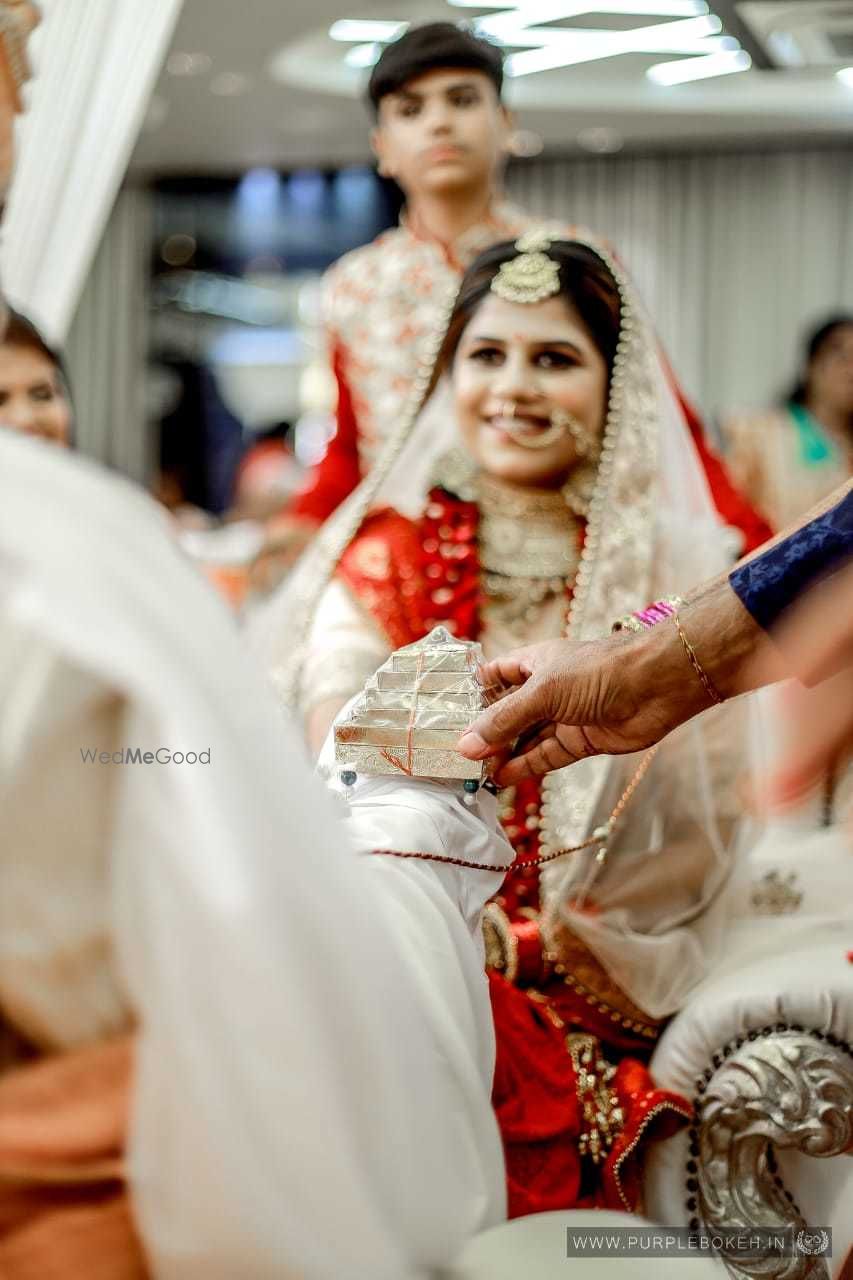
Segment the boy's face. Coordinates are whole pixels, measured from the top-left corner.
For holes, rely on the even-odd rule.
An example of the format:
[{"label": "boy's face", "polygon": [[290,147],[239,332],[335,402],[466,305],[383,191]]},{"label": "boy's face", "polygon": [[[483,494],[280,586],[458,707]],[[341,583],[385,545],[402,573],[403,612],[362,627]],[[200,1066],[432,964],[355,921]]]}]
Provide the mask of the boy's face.
[{"label": "boy's face", "polygon": [[379,121],[371,139],[382,173],[395,179],[408,199],[423,194],[438,194],[482,187],[485,191],[495,182],[507,146],[512,118],[500,102],[492,81],[483,72],[467,69],[439,69],[416,76],[397,92],[385,96],[379,103]]}]

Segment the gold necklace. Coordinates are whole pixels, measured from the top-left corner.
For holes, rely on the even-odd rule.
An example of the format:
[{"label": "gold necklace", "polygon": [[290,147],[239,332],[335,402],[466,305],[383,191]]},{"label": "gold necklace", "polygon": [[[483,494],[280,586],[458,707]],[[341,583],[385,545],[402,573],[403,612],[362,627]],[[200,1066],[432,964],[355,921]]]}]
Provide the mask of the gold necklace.
[{"label": "gold necklace", "polygon": [[480,561],[484,574],[507,579],[505,594],[517,590],[519,579],[554,584],[559,579],[563,590],[567,580],[575,575],[580,557],[580,522],[570,510],[562,493],[540,490],[525,490],[506,485],[481,473],[477,478],[477,501],[480,512],[479,535]]},{"label": "gold necklace", "polygon": [[568,584],[573,581],[579,564],[581,523],[567,491],[526,489],[504,483],[479,469],[471,456],[457,447],[439,457],[431,482],[479,507],[478,545],[482,587],[486,596],[489,622],[523,638],[544,608],[556,598],[566,597]]}]

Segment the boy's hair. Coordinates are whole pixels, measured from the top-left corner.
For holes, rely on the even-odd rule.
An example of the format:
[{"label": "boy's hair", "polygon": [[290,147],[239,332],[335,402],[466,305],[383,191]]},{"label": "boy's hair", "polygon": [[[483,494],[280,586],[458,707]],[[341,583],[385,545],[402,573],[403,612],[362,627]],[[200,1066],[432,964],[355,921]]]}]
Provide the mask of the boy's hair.
[{"label": "boy's hair", "polygon": [[494,44],[451,22],[435,22],[410,28],[399,38],[385,48],[373,69],[368,85],[367,95],[376,116],[383,97],[399,91],[413,78],[430,71],[443,68],[464,68],[483,72],[492,82],[500,98],[503,82],[503,55]]}]

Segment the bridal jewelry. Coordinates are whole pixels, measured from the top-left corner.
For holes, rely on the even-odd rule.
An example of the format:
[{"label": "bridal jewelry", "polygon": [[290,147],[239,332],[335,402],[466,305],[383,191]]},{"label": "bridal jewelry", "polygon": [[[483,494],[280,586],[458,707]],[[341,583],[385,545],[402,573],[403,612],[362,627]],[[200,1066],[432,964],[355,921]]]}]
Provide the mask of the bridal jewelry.
[{"label": "bridal jewelry", "polygon": [[551,600],[565,598],[568,583],[573,582],[580,558],[580,527],[559,492],[517,490],[481,473],[477,479],[477,500],[480,511],[479,540],[482,583],[492,621],[512,632],[516,630],[521,640],[542,609]]},{"label": "bridal jewelry", "polygon": [[562,491],[562,496],[566,505],[573,514],[582,519],[588,516],[590,505],[597,481],[598,473],[598,461],[584,461],[574,467]]},{"label": "bridal jewelry", "polygon": [[572,414],[566,410],[558,408],[552,412],[551,419],[554,426],[559,426],[570,433],[573,439],[578,457],[586,457],[594,451],[595,441],[593,434]]},{"label": "bridal jewelry", "polygon": [[[515,443],[529,450],[540,450],[548,447],[567,432],[572,436],[578,457],[587,457],[593,450],[595,442],[591,432],[573,415],[564,409],[556,408],[551,413],[549,427],[541,431],[533,432],[509,428],[505,429]],[[511,420],[516,419],[516,406],[511,402],[505,402],[501,416]]]},{"label": "bridal jewelry", "polygon": [[537,228],[526,233],[516,241],[515,247],[518,251],[518,256],[502,264],[491,284],[491,292],[511,303],[534,304],[560,292],[559,264],[546,252],[554,237],[544,228]]},{"label": "bridal jewelry", "polygon": [[[546,429],[533,432],[520,429],[507,428],[506,432],[515,443],[524,448],[533,451],[545,449],[565,434],[568,429],[574,436],[576,430],[583,432],[581,425],[572,420],[576,426],[572,426],[568,420],[571,416],[557,409],[551,415],[551,423]],[[503,415],[514,420],[516,406],[512,405],[513,413]]]}]

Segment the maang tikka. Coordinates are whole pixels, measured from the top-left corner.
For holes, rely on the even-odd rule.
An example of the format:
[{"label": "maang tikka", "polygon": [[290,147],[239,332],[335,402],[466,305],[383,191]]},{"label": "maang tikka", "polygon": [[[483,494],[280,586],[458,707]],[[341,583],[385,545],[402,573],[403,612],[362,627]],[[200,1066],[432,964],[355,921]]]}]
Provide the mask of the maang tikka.
[{"label": "maang tikka", "polygon": [[501,265],[491,284],[491,292],[511,303],[534,304],[560,293],[559,263],[546,252],[555,238],[544,226],[528,231],[514,243],[519,255]]}]

